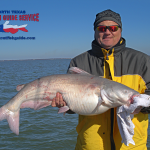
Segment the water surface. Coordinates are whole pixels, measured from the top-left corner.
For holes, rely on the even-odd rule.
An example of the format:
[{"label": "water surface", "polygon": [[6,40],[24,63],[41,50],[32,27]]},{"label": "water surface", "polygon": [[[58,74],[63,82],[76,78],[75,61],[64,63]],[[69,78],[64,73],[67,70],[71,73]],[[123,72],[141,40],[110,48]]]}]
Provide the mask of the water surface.
[{"label": "water surface", "polygon": [[[0,149],[17,149],[21,150],[30,149],[42,150],[46,149],[53,150],[74,150],[75,145],[77,136],[76,129],[78,118],[77,114],[70,115],[66,113],[65,117],[61,114],[57,114],[57,108],[47,107],[42,109],[34,111],[33,109],[26,108],[20,110],[20,132],[19,136],[15,135],[9,128],[8,124],[6,120],[0,122]],[[56,74],[65,74],[67,70],[68,66],[70,62],[70,59],[54,59],[52,60],[35,60],[13,61],[0,61],[0,107],[10,100],[17,92],[15,87],[19,84],[24,84],[32,81],[38,78],[49,75]],[[150,138],[148,138],[148,143],[147,145],[149,150],[150,150]]]}]

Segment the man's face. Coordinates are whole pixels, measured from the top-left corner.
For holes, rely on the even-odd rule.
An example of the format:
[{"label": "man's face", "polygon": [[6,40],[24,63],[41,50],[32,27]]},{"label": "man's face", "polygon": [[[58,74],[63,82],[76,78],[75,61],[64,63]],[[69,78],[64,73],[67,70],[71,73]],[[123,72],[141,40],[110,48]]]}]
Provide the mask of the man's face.
[{"label": "man's face", "polygon": [[[97,30],[97,27],[95,30],[95,37],[97,41],[103,48],[108,49],[109,49],[114,46],[118,43],[121,37],[121,30],[120,27],[117,31],[113,32],[109,31],[108,28],[105,32],[101,32]],[[100,25],[109,26],[114,25],[118,25],[116,22],[108,20],[101,22],[97,25],[99,26]]]}]

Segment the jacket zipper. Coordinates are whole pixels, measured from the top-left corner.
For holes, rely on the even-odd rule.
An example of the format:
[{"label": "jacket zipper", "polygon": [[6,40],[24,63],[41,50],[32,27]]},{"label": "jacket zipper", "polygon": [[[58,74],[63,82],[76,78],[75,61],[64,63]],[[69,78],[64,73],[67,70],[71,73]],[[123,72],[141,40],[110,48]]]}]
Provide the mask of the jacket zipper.
[{"label": "jacket zipper", "polygon": [[106,55],[106,60],[109,60],[108,53]]},{"label": "jacket zipper", "polygon": [[[114,108],[111,108],[111,112],[110,116],[111,122],[111,127],[110,136],[111,150],[116,150],[114,141],[113,137],[113,133],[114,121]],[[109,63],[107,67],[108,67],[109,75],[110,76],[106,78],[111,78],[111,71],[110,73]],[[109,60],[109,56],[108,58],[109,54],[109,51],[107,51],[106,56],[106,60]],[[107,64],[107,61],[106,62]],[[106,64],[105,63],[105,65],[106,65]],[[112,80],[113,79],[111,79],[111,80]]]},{"label": "jacket zipper", "polygon": [[113,137],[113,133],[114,119],[114,108],[111,108],[111,129],[110,138],[111,146],[111,150],[116,150],[114,141]]}]

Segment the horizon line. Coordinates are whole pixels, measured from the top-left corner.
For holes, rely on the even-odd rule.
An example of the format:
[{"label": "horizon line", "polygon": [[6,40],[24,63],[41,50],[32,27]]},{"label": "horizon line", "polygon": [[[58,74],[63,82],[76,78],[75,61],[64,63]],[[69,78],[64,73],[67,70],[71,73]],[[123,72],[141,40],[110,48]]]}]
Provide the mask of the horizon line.
[{"label": "horizon line", "polygon": [[73,59],[71,58],[37,58],[33,59],[34,58],[30,59],[10,59],[6,60],[8,59],[0,60],[1,61],[18,61],[31,60],[47,60],[60,59]]}]

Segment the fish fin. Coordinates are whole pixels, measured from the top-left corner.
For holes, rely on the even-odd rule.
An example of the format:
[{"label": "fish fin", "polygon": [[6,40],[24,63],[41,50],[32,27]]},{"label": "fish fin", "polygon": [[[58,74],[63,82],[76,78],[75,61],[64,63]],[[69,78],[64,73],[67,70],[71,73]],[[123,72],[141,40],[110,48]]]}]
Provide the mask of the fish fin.
[{"label": "fish fin", "polygon": [[96,107],[96,109],[97,111],[99,106],[100,107],[103,101],[102,101],[101,97],[98,97],[98,103]]},{"label": "fish fin", "polygon": [[115,103],[114,102],[111,98],[108,97],[110,96],[106,96],[109,94],[103,89],[101,89],[100,94],[103,101],[103,104],[108,107],[113,107],[111,106]]},{"label": "fish fin", "polygon": [[33,100],[29,100],[24,102],[20,105],[20,108],[30,108],[34,109],[34,101]]},{"label": "fish fin", "polygon": [[87,72],[77,67],[71,67],[70,69],[69,67],[68,73],[71,74],[79,74],[88,75],[92,75]]},{"label": "fish fin", "polygon": [[48,106],[51,105],[52,101],[44,100],[40,100],[32,101],[34,100],[29,100],[24,102],[23,102],[20,107],[21,108],[31,108],[35,110],[39,110],[40,109]]},{"label": "fish fin", "polygon": [[34,109],[35,110],[39,110],[40,109],[48,106],[51,105],[52,101],[41,101],[36,103],[35,102]]},{"label": "fish fin", "polygon": [[20,110],[16,112],[13,112],[9,110],[4,107],[1,107],[0,110],[0,121],[5,120],[3,119],[7,119],[9,126],[12,132],[16,134],[17,135],[19,135],[19,116]]},{"label": "fish fin", "polygon": [[67,106],[62,106],[64,107],[60,107],[58,113],[64,113],[69,110],[69,107]]},{"label": "fish fin", "polygon": [[26,85],[24,84],[19,84],[21,85],[17,85],[16,90],[19,91]]},{"label": "fish fin", "polygon": [[98,109],[101,105],[103,101],[100,96],[99,98],[98,96],[98,101],[97,105],[93,111],[92,112],[92,113],[96,113],[98,110]]}]

